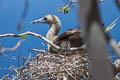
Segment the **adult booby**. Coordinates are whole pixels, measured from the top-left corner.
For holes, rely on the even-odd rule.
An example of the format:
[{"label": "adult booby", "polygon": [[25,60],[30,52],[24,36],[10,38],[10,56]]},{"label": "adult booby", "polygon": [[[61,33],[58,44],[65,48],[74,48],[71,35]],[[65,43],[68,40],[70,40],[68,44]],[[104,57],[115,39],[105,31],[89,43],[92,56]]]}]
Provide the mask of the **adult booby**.
[{"label": "adult booby", "polygon": [[[32,21],[31,23],[33,24],[40,23],[48,24],[50,27],[49,31],[47,33],[46,38],[55,44],[63,48],[64,48],[71,47],[69,48],[74,47],[79,47],[83,45],[84,43],[82,30],[78,29],[72,29],[65,32],[60,35],[58,35],[58,31],[59,32],[61,27],[61,23],[58,17],[57,16],[48,14],[49,15],[47,15],[44,17],[40,19]],[[48,45],[48,52],[51,53],[58,53],[57,50],[56,50],[53,48],[52,47],[50,44],[46,44]]]}]

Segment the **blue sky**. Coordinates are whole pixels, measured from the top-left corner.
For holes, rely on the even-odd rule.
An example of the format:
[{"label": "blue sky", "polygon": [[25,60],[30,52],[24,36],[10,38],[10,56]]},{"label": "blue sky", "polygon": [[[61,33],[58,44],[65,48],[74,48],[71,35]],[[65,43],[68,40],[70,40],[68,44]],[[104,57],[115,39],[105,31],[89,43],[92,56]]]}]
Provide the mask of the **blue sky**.
[{"label": "blue sky", "polygon": [[[2,2],[0,5],[0,34],[11,33],[17,33],[15,34],[22,33],[28,31],[30,31],[41,34],[41,35],[45,36],[49,28],[49,26],[45,24],[30,24],[30,21],[41,18],[47,14],[52,14],[56,15],[60,18],[62,25],[62,27],[60,33],[61,33],[69,29],[75,28],[78,27],[78,21],[77,10],[72,10],[72,7],[68,14],[65,14],[57,12],[57,9],[67,4],[62,1],[63,0],[51,0],[53,1],[47,0],[30,0],[30,5],[28,13],[22,25],[24,26],[22,30],[20,31],[18,31],[16,27],[17,23],[20,18],[21,15],[24,7],[24,0],[2,0]],[[41,46],[41,43],[45,43],[46,46],[46,44],[44,41],[38,38],[35,38],[31,36],[28,36],[28,37],[24,43],[14,52],[7,52],[3,55],[0,56],[0,77],[5,74],[9,72],[9,70],[2,69],[5,68],[9,68],[11,64],[17,66],[17,60],[13,59],[11,59],[11,57],[16,56],[18,56],[19,51],[21,52],[21,56],[23,56],[27,57],[29,54],[30,53],[28,49],[36,48],[39,49],[43,49],[46,47]],[[113,20],[119,16],[119,13],[117,9],[113,0],[105,0],[105,2],[103,3],[99,3],[100,7],[102,22],[105,23],[105,26],[108,26]],[[7,48],[12,47],[17,43],[17,41],[21,39],[22,38],[13,38],[10,37],[6,38],[0,38],[0,44]],[[120,30],[120,20],[118,20],[116,25],[114,29],[113,29],[109,32],[112,37],[118,42],[120,41],[120,36],[119,38]],[[75,2],[76,5],[73,5],[77,7],[77,5]]]}]

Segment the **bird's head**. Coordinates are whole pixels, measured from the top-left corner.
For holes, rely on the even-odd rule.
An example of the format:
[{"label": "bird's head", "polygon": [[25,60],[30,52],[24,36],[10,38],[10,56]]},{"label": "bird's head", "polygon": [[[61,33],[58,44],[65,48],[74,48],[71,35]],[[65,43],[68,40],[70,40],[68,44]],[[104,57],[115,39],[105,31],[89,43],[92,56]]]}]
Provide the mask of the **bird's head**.
[{"label": "bird's head", "polygon": [[58,17],[57,16],[48,14],[48,15],[45,16],[45,17],[35,20],[31,21],[31,24],[42,23],[51,25],[54,24],[58,24],[56,23],[60,24],[61,24],[61,23]]}]

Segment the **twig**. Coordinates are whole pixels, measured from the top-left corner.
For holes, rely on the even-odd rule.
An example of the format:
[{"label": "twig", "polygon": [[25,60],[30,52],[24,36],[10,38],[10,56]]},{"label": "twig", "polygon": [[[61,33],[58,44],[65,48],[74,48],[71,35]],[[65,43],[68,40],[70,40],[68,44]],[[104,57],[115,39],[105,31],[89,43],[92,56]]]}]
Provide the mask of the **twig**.
[{"label": "twig", "polygon": [[8,78],[9,75],[13,74],[13,72],[9,72],[8,74],[1,78],[1,80],[6,80],[4,79]]},{"label": "twig", "polygon": [[21,75],[21,70],[23,70],[23,69],[29,62],[31,58],[32,54],[30,52],[29,56],[24,64],[24,65],[17,69],[15,69],[19,72],[18,76],[20,74],[21,77],[22,73]]},{"label": "twig", "polygon": [[98,2],[104,2],[106,0],[98,0]]},{"label": "twig", "polygon": [[20,67],[20,60],[21,54],[20,56],[20,52],[19,50],[18,61],[18,67]]},{"label": "twig", "polygon": [[1,47],[0,55],[1,55],[6,52],[8,52],[15,51],[22,43],[25,39],[22,39],[18,41],[16,45],[12,48],[5,48]]},{"label": "twig", "polygon": [[14,70],[13,71],[17,73],[18,75],[19,72],[17,68],[13,66],[9,67]]},{"label": "twig", "polygon": [[24,3],[24,9],[20,18],[17,24],[17,29],[20,30],[21,30],[22,26],[22,22],[23,22],[28,12],[29,6],[29,0],[25,0]]},{"label": "twig", "polygon": [[110,39],[109,42],[109,43],[114,50],[118,55],[120,58],[120,49],[119,45],[114,39]]},{"label": "twig", "polygon": [[68,70],[63,66],[64,70],[75,80],[76,80]]},{"label": "twig", "polygon": [[116,18],[105,30],[105,32],[107,32],[111,30],[116,24],[116,22],[120,17],[120,16]]},{"label": "twig", "polygon": [[[27,64],[28,63],[29,63],[30,58],[31,60],[31,52],[30,54],[26,61],[24,65],[18,68],[17,68],[13,66],[9,67],[14,70],[13,71],[8,73],[8,74],[2,77],[1,80],[6,80],[10,75],[14,74],[15,71],[17,74],[17,75],[14,76],[12,80],[14,80],[16,77],[18,80],[18,74],[19,76],[20,78],[21,75],[21,70],[23,70],[23,67],[24,69]],[[19,79],[20,80],[22,79]]]},{"label": "twig", "polygon": [[47,54],[45,50],[36,49],[32,49],[33,51],[37,51],[42,53],[43,54]]},{"label": "twig", "polygon": [[68,80],[68,77],[64,76],[63,79],[64,80]]},{"label": "twig", "polygon": [[[32,54],[30,52],[30,54],[26,61],[24,65],[26,65],[28,63],[31,58]],[[21,66],[21,68],[22,68],[22,67]]]}]

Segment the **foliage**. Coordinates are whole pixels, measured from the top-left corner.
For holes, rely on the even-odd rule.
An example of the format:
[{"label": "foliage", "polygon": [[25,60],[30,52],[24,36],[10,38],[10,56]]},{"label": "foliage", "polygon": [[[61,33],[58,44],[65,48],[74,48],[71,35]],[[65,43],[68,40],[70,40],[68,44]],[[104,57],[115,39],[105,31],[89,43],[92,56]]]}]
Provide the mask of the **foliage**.
[{"label": "foliage", "polygon": [[58,11],[63,13],[66,14],[69,12],[70,8],[68,7],[63,7],[59,9],[58,10]]},{"label": "foliage", "polygon": [[22,37],[23,39],[27,39],[27,35],[23,35]]}]

